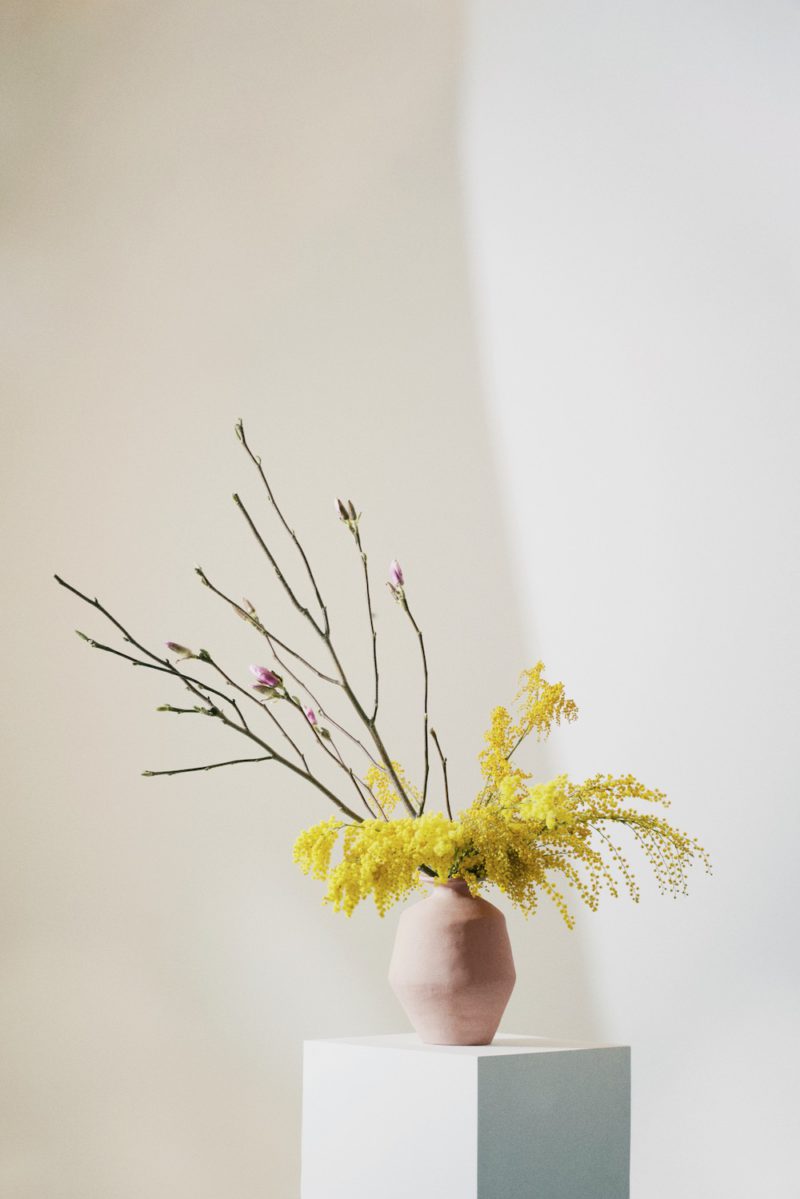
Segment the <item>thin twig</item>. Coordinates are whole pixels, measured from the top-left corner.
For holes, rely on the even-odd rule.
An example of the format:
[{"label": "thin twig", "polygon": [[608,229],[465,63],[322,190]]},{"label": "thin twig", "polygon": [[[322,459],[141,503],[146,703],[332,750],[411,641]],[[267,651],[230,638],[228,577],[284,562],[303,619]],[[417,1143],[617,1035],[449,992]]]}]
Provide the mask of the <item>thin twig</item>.
[{"label": "thin twig", "polygon": [[379,669],[377,651],[377,638],[372,607],[369,572],[367,555],[362,545],[357,519],[350,523],[355,543],[361,558],[364,576],[367,608],[371,635],[374,684],[374,701],[371,718],[373,725],[377,719],[379,700]]},{"label": "thin twig", "polygon": [[299,712],[304,724],[313,734],[319,746],[334,763],[347,774],[353,785],[359,798],[371,818],[375,818],[375,813],[366,798],[365,792],[373,799],[384,818],[387,819],[371,788],[359,777],[344,758],[327,730],[320,729],[317,725],[311,723],[305,710],[297,697],[291,696],[287,691],[284,698]]},{"label": "thin twig", "polygon": [[252,702],[268,716],[297,755],[304,766],[308,769],[308,763],[303,753],[279,720],[266,703],[235,682],[210,655],[208,651],[200,649],[198,656],[199,660],[204,661],[219,673],[228,683],[232,687]]},{"label": "thin twig", "polygon": [[210,714],[208,710],[196,707],[190,708],[179,708],[170,704],[164,704],[159,706],[156,710],[160,712],[166,712],[174,714]]},{"label": "thin twig", "polygon": [[330,632],[330,623],[326,606],[323,600],[305,551],[295,533],[288,523],[276,500],[270,484],[262,466],[261,458],[252,451],[246,439],[243,423],[240,418],[236,425],[236,433],[249,457],[256,467],[264,485],[270,502],[284,528],[294,543],[299,553],[310,581],[323,616],[323,626],[326,633]]},{"label": "thin twig", "polygon": [[226,603],[244,620],[257,630],[266,640],[276,662],[281,668],[286,676],[292,679],[306,694],[325,719],[362,751],[375,766],[379,765],[375,758],[359,738],[333,717],[325,705],[313,691],[307,682],[296,673],[280,654],[277,647],[289,654],[323,681],[341,688],[342,684],[340,680],[324,673],[266,628],[255,611],[249,611],[211,582],[203,569],[197,566],[195,572],[206,587]]},{"label": "thin twig", "polygon": [[329,627],[323,627],[297,598],[293,590],[285,578],[275,558],[238,495],[234,495],[234,501],[244,516],[256,540],[268,558],[293,606],[305,617],[320,638],[324,641],[335,667],[345,693],[363,724],[369,731],[373,741],[403,803],[410,815],[417,816],[417,810],[406,793],[374,720],[369,716],[353,690],[333,643]]},{"label": "thin twig", "polygon": [[246,763],[274,760],[272,755],[266,755],[262,757],[237,759],[200,766],[158,771],[146,770],[141,773],[145,777],[169,776],[186,773],[207,771],[227,766]]},{"label": "thin twig", "polygon": [[[346,761],[332,737],[328,739],[337,759],[348,773],[358,788],[367,793],[376,806],[380,814],[384,821],[388,821],[388,816],[373,790],[366,781],[360,778]],[[370,808],[369,802],[362,796],[366,806],[370,809],[370,814],[374,817],[375,813]]]},{"label": "thin twig", "polygon": [[424,678],[423,723],[424,753],[424,775],[420,813],[424,811],[427,795],[429,772],[429,739],[428,728],[429,724],[428,705],[429,684],[428,667],[423,635],[409,607],[405,591],[399,590],[400,601],[409,618],[418,638],[420,648]]},{"label": "thin twig", "polygon": [[[329,630],[327,625],[321,626],[311,612],[297,597],[293,589],[286,579],[274,555],[260,533],[248,511],[238,494],[233,494],[234,502],[240,510],[258,543],[269,560],[279,580],[295,608],[310,622],[320,635],[326,636]],[[327,622],[327,612],[325,611],[325,619]]]},{"label": "thin twig", "polygon": [[438,737],[435,730],[431,728],[431,737],[437,750],[441,763],[443,775],[446,808],[449,819],[453,819],[450,801],[447,768],[447,760],[442,751]]},{"label": "thin twig", "polygon": [[[363,819],[351,809],[329,788],[312,774],[285,757],[252,731],[234,722],[220,708],[212,707],[210,714],[220,719],[225,725],[247,738],[271,755],[289,770],[307,781],[323,794],[341,811],[357,823],[361,823]],[[192,693],[205,702],[211,703],[201,689],[204,684],[196,684],[167,660],[163,660],[134,639],[127,630],[96,598],[92,599],[56,575],[55,578],[59,585],[70,591],[84,602],[102,613],[118,630],[126,642],[133,645],[151,661],[159,663],[183,683]]]},{"label": "thin twig", "polygon": [[355,694],[344,671],[343,667],[330,638],[326,636],[325,642],[339,674],[345,693],[362,721],[368,729],[385,768],[390,777],[401,800],[411,816],[416,817],[419,813],[409,798],[398,776],[397,772],[377,727],[376,723],[372,721]]},{"label": "thin twig", "polygon": [[[371,818],[375,819],[375,812],[370,805],[365,792],[374,798],[372,791],[355,773],[353,769],[345,760],[330,736],[326,738],[321,732],[318,736],[319,743],[332,759],[349,777],[356,792]],[[384,820],[388,819],[385,813],[378,805]]]},{"label": "thin twig", "polygon": [[300,662],[322,680],[336,686],[341,686],[340,680],[324,673],[296,651],[281,640],[273,633],[265,627],[256,613],[247,610],[213,584],[208,578],[205,572],[201,567],[197,566],[195,572],[205,586],[225,602],[244,620],[257,630],[266,639],[278,645]]},{"label": "thin twig", "polygon": [[275,661],[292,681],[304,691],[314,706],[327,722],[334,727],[362,751],[372,764],[380,768],[379,764],[373,755],[360,739],[353,734],[333,717],[323,703],[311,689],[307,682],[303,679],[286,663],[272,643],[269,633],[266,638],[270,644]]},{"label": "thin twig", "polygon": [[[97,641],[76,629],[78,636],[93,648],[100,650],[129,661],[132,665],[173,675],[176,673],[166,659],[164,660],[156,658],[154,662],[147,662]],[[205,690],[230,704],[235,708],[237,707],[235,700],[192,676],[179,672],[181,678],[199,686],[203,686]],[[71,586],[60,580],[61,584],[70,590],[75,591]]]}]

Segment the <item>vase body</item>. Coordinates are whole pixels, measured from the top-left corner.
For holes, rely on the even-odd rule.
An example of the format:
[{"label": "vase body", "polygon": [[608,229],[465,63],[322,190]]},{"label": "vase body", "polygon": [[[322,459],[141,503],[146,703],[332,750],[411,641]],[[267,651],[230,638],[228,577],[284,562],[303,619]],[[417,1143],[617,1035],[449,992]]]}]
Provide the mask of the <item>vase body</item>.
[{"label": "vase body", "polygon": [[492,1041],[517,979],[504,914],[483,898],[472,898],[464,881],[454,880],[434,886],[430,895],[406,910],[400,918],[389,974],[390,984],[420,1039],[425,1043],[447,1045],[483,1045]]}]

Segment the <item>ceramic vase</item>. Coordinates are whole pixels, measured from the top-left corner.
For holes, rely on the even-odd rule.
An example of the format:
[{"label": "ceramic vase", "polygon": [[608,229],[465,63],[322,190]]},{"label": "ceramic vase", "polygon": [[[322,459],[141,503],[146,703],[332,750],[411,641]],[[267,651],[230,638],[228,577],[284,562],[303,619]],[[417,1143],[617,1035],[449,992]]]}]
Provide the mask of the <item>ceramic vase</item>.
[{"label": "ceramic vase", "polygon": [[389,973],[390,984],[420,1039],[425,1043],[445,1045],[482,1045],[492,1041],[517,979],[504,914],[487,900],[472,897],[464,881],[454,880],[433,886],[429,895],[406,910],[400,918]]}]

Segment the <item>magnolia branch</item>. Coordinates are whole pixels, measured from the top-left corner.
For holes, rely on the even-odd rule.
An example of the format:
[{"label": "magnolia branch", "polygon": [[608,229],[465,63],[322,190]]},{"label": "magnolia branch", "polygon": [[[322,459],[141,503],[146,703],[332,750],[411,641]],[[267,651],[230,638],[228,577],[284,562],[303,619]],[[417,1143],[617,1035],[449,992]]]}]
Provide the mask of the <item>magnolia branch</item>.
[{"label": "magnolia branch", "polygon": [[187,773],[207,771],[223,767],[239,764],[268,761],[272,759],[272,755],[266,755],[261,757],[236,759],[199,766],[156,771],[146,770],[141,773],[145,777],[170,776]]},{"label": "magnolia branch", "polygon": [[402,584],[395,591],[417,635],[422,661],[424,684],[423,715],[424,765],[424,775],[420,815],[424,810],[426,802],[429,776],[429,715],[428,710],[429,688],[429,680],[428,667],[423,635],[410,609],[405,591]]},{"label": "magnolia branch", "polygon": [[[306,769],[291,761],[247,727],[230,719],[223,710],[212,705],[205,713],[220,720],[225,726],[246,737],[291,772],[304,779],[322,793],[344,814],[359,824],[362,819],[350,808],[325,784]],[[162,659],[136,640],[120,622],[95,598],[89,597],[56,575],[56,581],[84,602],[97,610],[118,629],[124,640],[140,651],[144,656],[178,679],[198,698],[206,704],[212,703],[202,690],[204,685],[186,675],[167,659]],[[238,707],[233,701],[223,696],[226,701],[234,704],[235,711],[240,715]]]},{"label": "magnolia branch", "polygon": [[242,513],[255,539],[266,555],[293,606],[301,613],[324,643],[333,662],[341,685],[360,720],[368,730],[380,757],[391,779],[400,798],[410,815],[414,816],[418,814],[403,786],[377,727],[376,721],[370,717],[354,691],[333,643],[329,626],[321,626],[306,607],[300,602],[282,572],[276,559],[238,495],[234,495],[234,501]]},{"label": "magnolia branch", "polygon": [[324,673],[280,639],[264,626],[255,609],[250,605],[249,609],[239,604],[209,580],[204,570],[198,566],[195,571],[204,586],[221,599],[242,619],[248,623],[262,635],[268,644],[276,663],[280,666],[285,675],[304,691],[311,702],[328,723],[334,727],[363,752],[373,765],[378,765],[377,761],[360,739],[333,717],[326,705],[311,688],[307,681],[298,674],[282,656],[280,650],[290,655],[321,680],[340,688],[342,687],[340,680]]},{"label": "magnolia branch", "polygon": [[348,522],[352,532],[357,549],[360,555],[363,569],[366,595],[366,600],[371,636],[374,685],[374,700],[371,718],[372,722],[376,722],[379,704],[379,669],[377,651],[377,635],[374,622],[367,555],[362,545],[357,515],[351,503],[351,518]]},{"label": "magnolia branch", "polygon": [[345,772],[352,784],[360,801],[364,806],[372,819],[376,816],[366,797],[366,793],[374,800],[378,807],[382,811],[372,791],[363,780],[358,777],[353,769],[345,760],[336,746],[327,729],[318,725],[315,717],[312,722],[308,713],[298,699],[284,691],[281,697],[299,712],[304,723],[308,729],[312,731],[319,746],[328,757],[333,761],[336,766]]},{"label": "magnolia branch", "polygon": [[266,703],[235,682],[210,655],[206,650],[201,649],[197,655],[199,660],[207,663],[221,675],[229,685],[239,692],[254,704],[267,715],[294,751],[307,770],[308,768],[307,761],[302,751]]},{"label": "magnolia branch", "polygon": [[431,737],[433,741],[440,759],[442,769],[446,808],[449,820],[453,818],[450,801],[447,768],[447,759],[444,755],[437,735],[435,730],[431,728]]},{"label": "magnolia branch", "polygon": [[337,764],[349,777],[361,801],[373,819],[376,815],[375,810],[371,807],[370,800],[374,803],[383,819],[389,820],[373,791],[364,780],[359,777],[344,758],[330,734],[325,735],[326,730],[322,729],[318,734],[318,738],[321,745]]},{"label": "magnolia branch", "polygon": [[322,680],[336,686],[341,686],[339,679],[325,674],[300,654],[289,646],[264,626],[254,609],[250,610],[239,604],[210,581],[202,567],[196,566],[195,572],[206,587],[231,607],[239,617],[256,629],[270,644],[271,649],[274,643],[301,663],[309,670]]},{"label": "magnolia branch", "polygon": [[398,776],[397,772],[375,723],[366,712],[352,689],[330,638],[325,638],[327,646],[338,672],[345,692],[358,715],[369,731],[383,764],[393,783],[397,793],[409,813],[414,817],[419,814],[409,798]]},{"label": "magnolia branch", "polygon": [[[79,630],[76,630],[77,635],[91,647],[113,655],[131,663],[132,665],[173,675],[176,673],[168,661],[156,658],[153,662],[144,661],[95,640]],[[218,697],[230,704],[236,709],[237,705],[232,698],[213,688],[193,677],[179,672],[181,678],[200,687],[204,687],[205,691]],[[56,575],[56,580],[63,586],[81,598],[86,598]]]},{"label": "magnolia branch", "polygon": [[233,501],[240,510],[253,534],[272,566],[279,581],[293,605],[312,625],[321,636],[325,636],[327,632],[327,625],[321,626],[311,612],[298,598],[283,573],[277,560],[259,531],[248,510],[238,494],[233,494]]},{"label": "magnolia branch", "polygon": [[246,439],[243,423],[240,418],[235,427],[237,435],[250,459],[256,467],[266,490],[269,501],[276,513],[281,523],[295,545],[303,562],[307,574],[310,581],[323,616],[323,627],[326,633],[330,631],[330,623],[326,605],[323,600],[307,556],[295,532],[288,523],[276,500],[270,484],[262,466],[261,458],[252,451]]}]

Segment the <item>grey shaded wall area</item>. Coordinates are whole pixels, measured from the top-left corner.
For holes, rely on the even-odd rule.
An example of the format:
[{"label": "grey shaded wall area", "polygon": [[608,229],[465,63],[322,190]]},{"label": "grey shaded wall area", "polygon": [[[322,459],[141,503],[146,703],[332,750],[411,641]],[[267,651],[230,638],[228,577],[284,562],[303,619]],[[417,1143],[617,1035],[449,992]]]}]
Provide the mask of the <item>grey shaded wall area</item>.
[{"label": "grey shaded wall area", "polygon": [[[539,648],[525,645],[482,404],[456,165],[456,127],[462,29],[460,5],[146,3],[6,5],[3,12],[4,145],[2,474],[4,561],[2,868],[0,1019],[6,1034],[0,1084],[0,1192],[9,1199],[294,1198],[298,1187],[301,1038],[402,1030],[403,1018],[384,981],[396,916],[334,917],[290,862],[294,835],[329,812],[298,786],[260,767],[147,780],[140,771],[201,764],[231,756],[222,734],[153,711],[175,693],[78,642],[74,627],[103,638],[110,631],[51,582],[55,570],[100,599],[151,646],[173,639],[206,647],[242,676],[261,651],[194,578],[193,565],[284,621],[275,584],[229,500],[237,488],[256,509],[262,498],[231,431],[241,415],[316,563],[356,678],[370,677],[358,566],[332,508],[337,491],[356,500],[377,578],[393,555],[402,561],[428,641],[433,675],[431,710],[449,758],[458,804],[477,789],[476,755],[491,706],[513,695],[518,670]],[[548,918],[512,922],[520,981],[506,1023],[535,1033],[590,1035],[580,941]],[[418,771],[420,681],[414,641],[380,586],[376,605],[387,718],[399,759]]]},{"label": "grey shaded wall area", "polygon": [[686,900],[665,902],[648,879],[639,904],[609,903],[581,919],[602,1039],[633,1044],[632,1190],[638,1199],[725,1194],[726,1199],[789,1194],[796,1184],[800,906],[797,714],[800,489],[798,482],[800,343],[800,157],[800,6],[780,0],[593,4],[584,0],[515,0],[505,5],[473,0],[464,83],[465,187],[489,408],[495,417],[514,542],[521,545],[523,617],[532,611],[545,658],[569,681],[582,714],[575,728],[549,745],[556,768],[584,778],[599,770],[632,773],[668,793],[671,820],[699,838],[714,862],[713,878],[694,870]]}]

